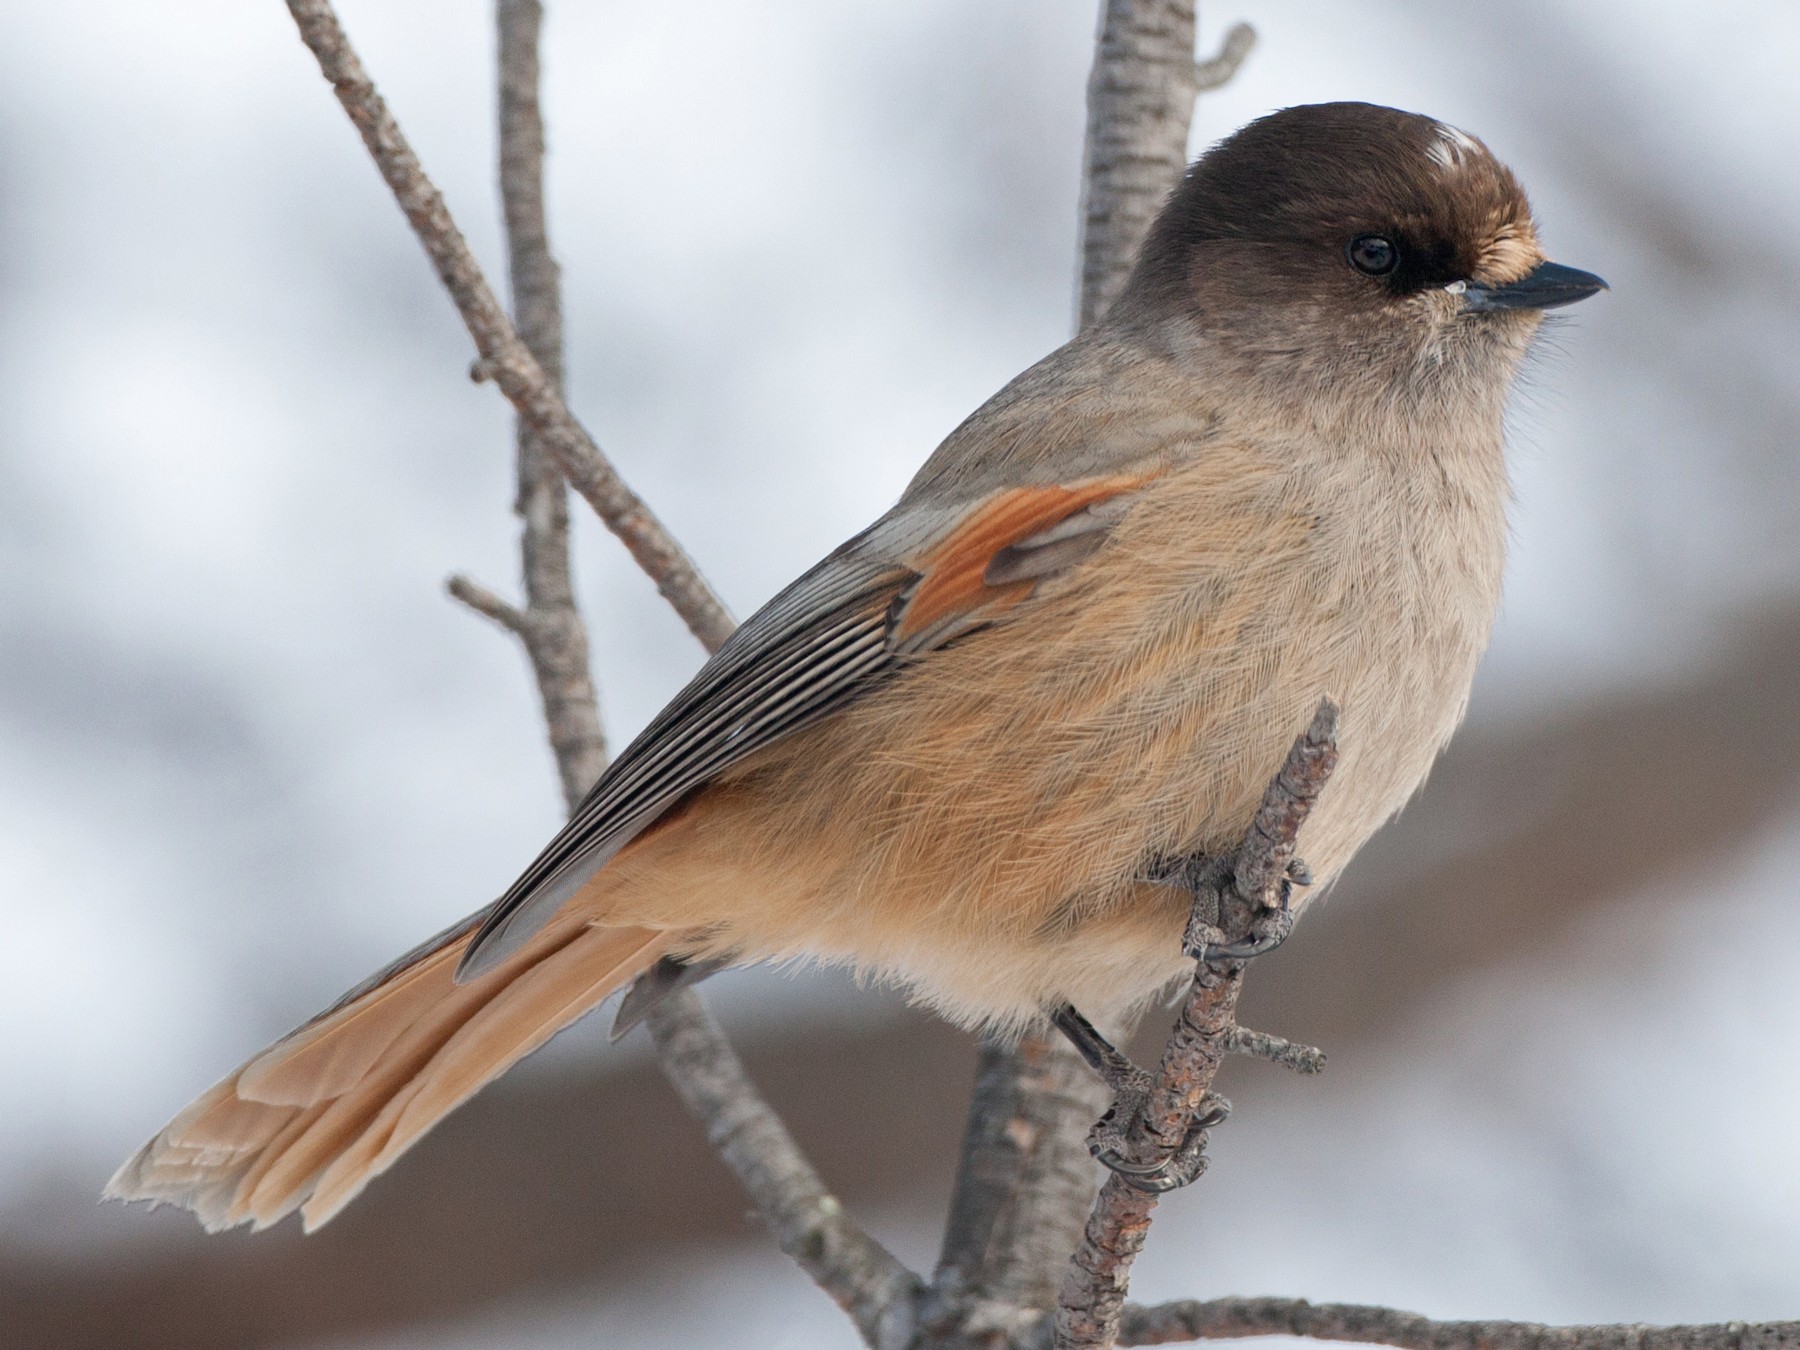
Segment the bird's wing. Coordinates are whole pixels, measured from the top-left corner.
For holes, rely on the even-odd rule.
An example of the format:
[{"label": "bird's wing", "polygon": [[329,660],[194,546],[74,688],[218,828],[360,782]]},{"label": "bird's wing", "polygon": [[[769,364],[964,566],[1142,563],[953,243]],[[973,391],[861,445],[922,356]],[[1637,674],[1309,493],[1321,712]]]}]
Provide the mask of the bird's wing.
[{"label": "bird's wing", "polygon": [[1100,547],[1145,474],[1120,474],[1049,486],[1018,487],[995,492],[962,509],[898,509],[790,585],[737,630],[695,677],[605,772],[566,825],[504,895],[486,913],[458,968],[458,980],[474,977],[510,957],[617,852],[688,794],[734,763],[872,690],[909,660],[985,624],[1030,594],[1041,581],[1080,562]]}]

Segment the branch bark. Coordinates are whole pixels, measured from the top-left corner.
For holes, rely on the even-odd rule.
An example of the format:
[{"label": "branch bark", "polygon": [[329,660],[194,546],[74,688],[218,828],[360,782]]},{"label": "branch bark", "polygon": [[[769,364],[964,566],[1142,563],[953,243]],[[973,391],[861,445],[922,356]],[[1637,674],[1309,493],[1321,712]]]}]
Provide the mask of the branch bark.
[{"label": "branch bark", "polygon": [[1312,1075],[1323,1071],[1328,1056],[1318,1048],[1235,1025],[1227,1034],[1225,1046],[1228,1053],[1263,1059],[1302,1074]]},{"label": "branch bark", "polygon": [[982,1048],[944,1244],[930,1288],[922,1299],[920,1350],[984,1343],[995,1334],[1009,1346],[1054,1302],[1059,1277],[1078,1238],[1097,1183],[1096,1168],[1085,1147],[1085,1132],[1105,1106],[1105,1087],[1060,1036],[1028,1035],[1012,1046],[989,1042]]},{"label": "branch bark", "polygon": [[923,1282],[858,1227],[822,1182],[774,1111],[755,1090],[738,1058],[698,997],[690,991],[666,1000],[649,1020],[663,1068],[693,1114],[700,1120],[712,1145],[745,1186],[780,1247],[849,1315],[867,1345],[895,1350],[912,1344],[915,1300]]},{"label": "branch bark", "polygon": [[328,0],[286,0],[303,40],[356,128],[456,306],[479,352],[475,374],[493,379],[577,491],[623,543],[698,639],[713,651],[734,627],[729,613],[664,526],[622,478],[566,406],[553,383],[500,306],[437,188],[430,180],[350,44]]},{"label": "branch bark", "polygon": [[[516,424],[517,492],[514,509],[521,522],[521,561],[527,623],[519,633],[528,650],[565,799],[571,811],[606,766],[607,751],[591,669],[588,632],[575,601],[571,571],[567,490],[553,450],[522,416]],[[561,397],[564,381],[560,272],[549,243],[544,181],[545,137],[540,105],[539,52],[543,10],[539,0],[497,0],[498,55],[499,181],[508,249],[512,307],[519,336],[537,362],[550,389]]]},{"label": "branch bark", "polygon": [[1512,1321],[1435,1321],[1413,1313],[1377,1306],[1310,1302],[1283,1298],[1228,1298],[1208,1301],[1182,1300],[1152,1307],[1127,1307],[1121,1320],[1119,1345],[1146,1346],[1198,1340],[1277,1335],[1394,1346],[1410,1350],[1789,1350],[1800,1345],[1800,1322],[1728,1323],[1660,1327],[1635,1324],[1571,1326],[1560,1327]]}]

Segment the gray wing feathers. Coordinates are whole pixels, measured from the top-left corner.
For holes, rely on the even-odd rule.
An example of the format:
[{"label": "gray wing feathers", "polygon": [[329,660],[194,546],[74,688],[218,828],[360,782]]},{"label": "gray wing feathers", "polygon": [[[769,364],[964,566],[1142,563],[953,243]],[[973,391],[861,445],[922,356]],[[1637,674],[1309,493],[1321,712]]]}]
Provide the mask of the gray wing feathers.
[{"label": "gray wing feathers", "polygon": [[846,547],[801,578],[740,627],[694,679],[608,769],[566,825],[511,888],[488,911],[457,972],[458,980],[477,976],[511,955],[609,859],[684,796],[736,761],[835,708],[867,688],[896,658],[887,641],[890,605],[915,575],[893,563],[858,556]]}]

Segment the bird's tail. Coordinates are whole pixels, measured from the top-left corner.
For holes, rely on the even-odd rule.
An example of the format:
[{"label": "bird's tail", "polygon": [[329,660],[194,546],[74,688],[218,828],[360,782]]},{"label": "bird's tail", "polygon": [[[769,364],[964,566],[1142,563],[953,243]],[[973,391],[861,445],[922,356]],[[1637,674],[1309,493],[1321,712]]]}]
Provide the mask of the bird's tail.
[{"label": "bird's tail", "polygon": [[452,975],[475,927],[474,919],[436,938],[361,986],[328,1012],[270,1047],[195,1101],[120,1168],[105,1190],[108,1198],[173,1202],[193,1210],[210,1231],[249,1222],[260,1230],[299,1208],[308,1232],[325,1223],[454,1107],[659,960],[670,935],[647,928],[601,926],[570,920],[548,926],[502,965],[463,985]]}]

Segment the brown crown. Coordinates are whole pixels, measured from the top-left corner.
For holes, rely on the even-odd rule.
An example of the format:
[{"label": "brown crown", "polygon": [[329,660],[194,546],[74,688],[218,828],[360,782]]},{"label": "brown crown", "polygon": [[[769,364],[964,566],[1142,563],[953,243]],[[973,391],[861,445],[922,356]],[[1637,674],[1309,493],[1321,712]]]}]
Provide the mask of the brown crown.
[{"label": "brown crown", "polygon": [[[1222,290],[1242,301],[1277,302],[1299,289],[1315,300],[1333,295],[1398,298],[1460,280],[1496,285],[1519,279],[1541,259],[1527,197],[1513,175],[1478,140],[1429,117],[1364,103],[1334,103],[1288,108],[1251,123],[1213,148],[1191,167],[1151,230],[1120,307],[1120,314],[1193,306],[1213,267],[1230,266],[1238,275]],[[1401,262],[1379,289],[1354,289],[1344,250],[1362,234],[1382,234],[1399,245]]]}]

